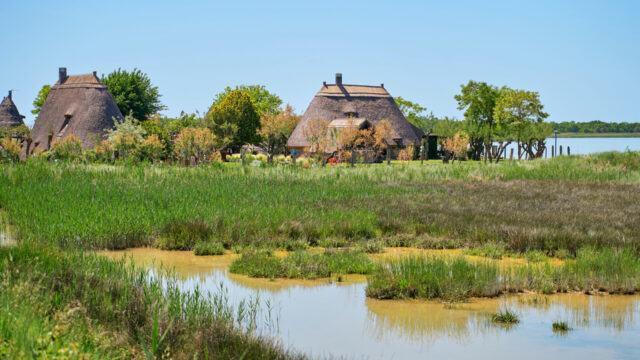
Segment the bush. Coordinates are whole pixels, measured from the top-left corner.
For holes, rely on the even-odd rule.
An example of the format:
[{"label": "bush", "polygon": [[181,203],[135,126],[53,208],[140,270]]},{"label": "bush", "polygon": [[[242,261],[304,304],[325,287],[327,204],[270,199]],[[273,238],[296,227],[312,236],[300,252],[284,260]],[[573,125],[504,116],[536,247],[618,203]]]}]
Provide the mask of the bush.
[{"label": "bush", "polygon": [[399,152],[398,156],[398,160],[401,161],[409,161],[413,160],[415,150],[413,146],[407,146]]},{"label": "bush", "polygon": [[136,150],[136,154],[141,161],[146,161],[155,162],[161,159],[164,153],[164,144],[160,140],[158,136],[154,134],[148,137],[138,146]]},{"label": "bush", "polygon": [[159,249],[170,250],[192,250],[197,243],[210,240],[213,233],[212,229],[203,221],[198,221],[180,220],[169,223],[165,225],[162,231],[162,235],[158,245]]},{"label": "bush", "polygon": [[16,140],[5,138],[0,141],[0,150],[2,150],[0,160],[1,161],[5,160],[9,162],[19,162],[19,156],[21,149],[20,144]]},{"label": "bush", "polygon": [[73,135],[71,135],[53,143],[52,150],[54,157],[59,160],[64,161],[72,161],[80,159],[82,155],[83,147],[82,142],[78,138]]},{"label": "bush", "polygon": [[108,141],[104,140],[94,148],[95,160],[99,162],[106,163],[111,162],[114,150],[111,144]]},{"label": "bush", "polygon": [[195,246],[193,250],[195,255],[201,256],[204,255],[220,255],[224,254],[224,249],[223,245],[219,242],[198,242]]}]

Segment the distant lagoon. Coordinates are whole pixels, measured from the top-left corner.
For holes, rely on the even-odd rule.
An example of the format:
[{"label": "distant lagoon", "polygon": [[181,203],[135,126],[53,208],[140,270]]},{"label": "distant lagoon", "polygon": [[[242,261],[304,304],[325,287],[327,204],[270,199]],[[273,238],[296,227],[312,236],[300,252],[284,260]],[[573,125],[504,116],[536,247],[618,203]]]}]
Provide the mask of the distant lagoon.
[{"label": "distant lagoon", "polygon": [[[589,154],[612,151],[616,151],[623,152],[627,150],[634,151],[640,151],[640,137],[627,138],[619,137],[618,138],[614,137],[609,138],[605,137],[583,138],[564,138],[558,137],[557,141],[558,147],[562,146],[563,154],[567,154],[567,147],[570,147],[571,153],[573,155],[582,155]],[[555,138],[547,138],[548,156],[551,157],[551,147],[555,145]],[[513,143],[507,148],[506,155],[508,158],[511,147],[514,149],[514,157],[517,153],[517,144]]]}]

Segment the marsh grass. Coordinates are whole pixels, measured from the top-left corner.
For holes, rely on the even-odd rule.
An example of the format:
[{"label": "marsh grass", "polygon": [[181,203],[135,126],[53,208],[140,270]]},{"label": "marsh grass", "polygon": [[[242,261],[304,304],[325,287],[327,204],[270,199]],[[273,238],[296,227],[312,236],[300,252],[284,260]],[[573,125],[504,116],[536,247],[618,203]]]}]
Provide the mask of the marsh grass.
[{"label": "marsh grass", "polygon": [[155,342],[155,353],[177,359],[205,358],[205,353],[215,359],[237,359],[243,356],[253,359],[280,359],[303,358],[289,353],[269,340],[259,337],[252,332],[255,327],[256,304],[236,309],[229,305],[227,295],[223,292],[205,294],[197,290],[187,293],[178,290],[176,279],[168,274],[164,276],[151,276],[123,260],[115,261],[91,254],[74,251],[62,251],[46,244],[24,241],[11,248],[0,248],[0,353],[8,354],[7,358],[54,358],[67,354],[69,358],[75,358],[84,353],[89,358],[124,358],[143,359],[144,353],[141,343],[154,344],[155,333],[163,334],[163,342]]},{"label": "marsh grass", "polygon": [[569,259],[560,265],[553,265],[546,261],[501,267],[490,261],[478,262],[471,262],[461,256],[452,256],[448,257],[428,255],[416,256],[391,260],[386,267],[377,269],[369,279],[366,291],[367,296],[382,299],[421,298],[425,299],[462,300],[471,297],[489,297],[508,292],[534,291],[545,294],[573,291],[592,293],[605,292],[612,294],[633,294],[640,291],[640,258],[637,253],[629,249],[601,249],[586,248],[579,250],[575,259]]},{"label": "marsh grass", "polygon": [[366,254],[360,251],[327,249],[322,253],[318,254],[305,251],[296,251],[283,258],[278,257],[267,251],[247,251],[238,259],[233,262],[230,267],[230,272],[247,275],[252,277],[273,278],[302,278],[307,279],[328,278],[335,274],[371,274],[377,266]]},{"label": "marsh grass", "polygon": [[124,166],[56,164],[31,161],[21,165],[3,165],[0,174],[0,204],[22,238],[54,242],[64,247],[101,248],[124,248],[156,243],[163,248],[192,249],[198,241],[218,240],[227,248],[252,244],[283,248],[304,244],[346,246],[374,239],[383,239],[388,245],[403,244],[426,248],[472,247],[489,243],[503,244],[506,250],[520,252],[540,250],[550,253],[565,249],[572,255],[582,246],[638,246],[640,235],[640,218],[629,215],[640,212],[639,173],[635,165],[637,153],[613,153],[587,157],[560,157],[549,160],[510,162],[490,166],[471,162],[460,165],[390,166],[377,165],[338,169],[282,167],[257,168],[230,166],[187,168],[159,166]]},{"label": "marsh grass", "polygon": [[201,256],[208,255],[220,255],[224,254],[225,249],[221,243],[213,241],[208,242],[199,242],[195,245],[193,250],[195,255]]},{"label": "marsh grass", "polygon": [[403,299],[407,298],[440,299],[453,301],[465,299],[469,297],[480,297],[495,296],[504,291],[498,266],[488,262],[480,263],[470,262],[463,257],[417,256],[410,256],[391,260],[386,267],[378,269],[369,279],[366,291],[367,296],[380,299]]}]

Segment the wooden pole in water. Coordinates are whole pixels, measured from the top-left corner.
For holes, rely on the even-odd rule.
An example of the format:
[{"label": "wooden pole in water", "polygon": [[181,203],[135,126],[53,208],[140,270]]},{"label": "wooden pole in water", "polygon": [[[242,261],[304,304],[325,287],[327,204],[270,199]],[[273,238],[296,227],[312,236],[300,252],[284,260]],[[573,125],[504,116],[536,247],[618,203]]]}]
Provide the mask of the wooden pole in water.
[{"label": "wooden pole in water", "polygon": [[570,156],[571,155],[570,148],[571,147],[567,146],[567,155]]},{"label": "wooden pole in water", "polygon": [[559,147],[559,154],[561,157],[563,153],[563,149],[561,144]]}]

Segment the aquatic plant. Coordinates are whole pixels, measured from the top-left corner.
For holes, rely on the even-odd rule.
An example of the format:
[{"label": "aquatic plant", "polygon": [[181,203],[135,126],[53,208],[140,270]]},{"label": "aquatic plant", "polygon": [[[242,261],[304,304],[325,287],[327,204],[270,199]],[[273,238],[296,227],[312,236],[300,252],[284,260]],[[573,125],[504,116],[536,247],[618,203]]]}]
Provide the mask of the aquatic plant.
[{"label": "aquatic plant", "polygon": [[495,323],[510,325],[516,324],[520,322],[518,315],[513,311],[509,309],[503,309],[498,312],[491,315],[491,321]]},{"label": "aquatic plant", "polygon": [[552,328],[554,333],[557,332],[566,332],[570,330],[570,328],[567,322],[563,321],[557,321],[552,324]]}]

